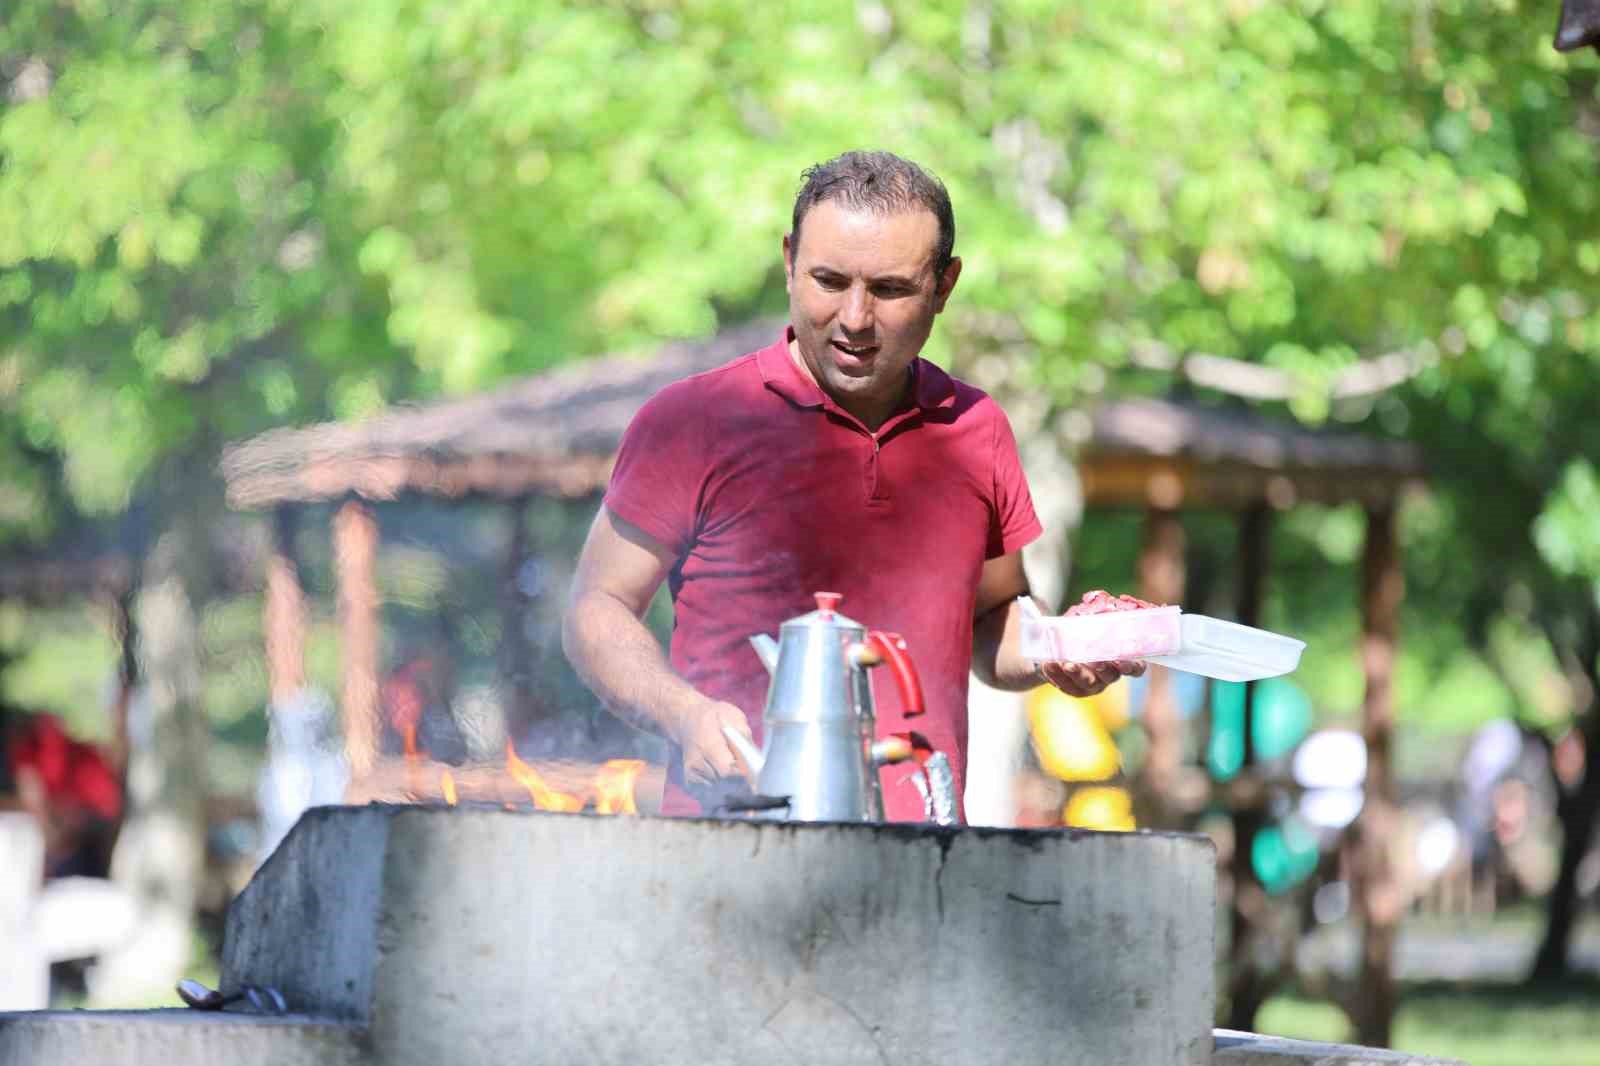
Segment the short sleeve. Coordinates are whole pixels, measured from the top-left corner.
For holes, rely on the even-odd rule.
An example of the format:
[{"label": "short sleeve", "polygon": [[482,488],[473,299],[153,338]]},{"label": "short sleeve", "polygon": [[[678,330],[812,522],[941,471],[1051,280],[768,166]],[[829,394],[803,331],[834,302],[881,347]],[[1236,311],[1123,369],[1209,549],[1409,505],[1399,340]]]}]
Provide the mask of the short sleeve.
[{"label": "short sleeve", "polygon": [[999,406],[991,401],[994,414],[994,438],[992,451],[994,464],[993,494],[990,529],[985,559],[992,559],[1015,552],[1034,540],[1044,531],[1036,515],[1009,420]]},{"label": "short sleeve", "polygon": [[624,432],[604,500],[606,509],[635,526],[679,557],[686,555],[695,536],[700,488],[705,461],[702,418],[688,400],[682,382],[665,388],[642,407]]}]

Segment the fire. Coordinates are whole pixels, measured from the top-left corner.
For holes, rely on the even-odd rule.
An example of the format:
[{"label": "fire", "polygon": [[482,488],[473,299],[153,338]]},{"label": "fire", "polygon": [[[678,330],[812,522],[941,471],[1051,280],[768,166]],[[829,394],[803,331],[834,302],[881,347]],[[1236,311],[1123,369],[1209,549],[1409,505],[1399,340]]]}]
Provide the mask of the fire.
[{"label": "fire", "polygon": [[414,723],[405,723],[402,728],[404,751],[405,774],[408,794],[413,797],[417,797],[419,790],[418,774],[420,763],[420,758],[416,742],[416,727]]},{"label": "fire", "polygon": [[441,790],[444,798],[448,805],[455,806],[457,802],[457,794],[454,779],[448,770],[441,772]]},{"label": "fire", "polygon": [[626,814],[633,815],[638,813],[634,797],[636,781],[645,766],[644,760],[634,759],[614,759],[606,761],[597,773],[595,781],[596,811],[603,814]]},{"label": "fire", "polygon": [[582,799],[577,796],[551,789],[534,769],[518,757],[511,742],[507,741],[506,750],[507,769],[512,778],[528,790],[536,808],[549,811],[576,812],[584,807]]}]

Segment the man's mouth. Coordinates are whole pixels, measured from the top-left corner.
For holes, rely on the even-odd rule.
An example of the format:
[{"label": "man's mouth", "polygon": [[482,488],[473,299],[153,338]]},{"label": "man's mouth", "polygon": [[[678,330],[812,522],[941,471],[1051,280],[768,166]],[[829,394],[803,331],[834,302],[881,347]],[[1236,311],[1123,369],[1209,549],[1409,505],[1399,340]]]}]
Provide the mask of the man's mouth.
[{"label": "man's mouth", "polygon": [[843,354],[849,360],[855,362],[864,362],[872,358],[879,349],[877,345],[853,345],[846,342],[835,340],[830,343],[835,350]]}]

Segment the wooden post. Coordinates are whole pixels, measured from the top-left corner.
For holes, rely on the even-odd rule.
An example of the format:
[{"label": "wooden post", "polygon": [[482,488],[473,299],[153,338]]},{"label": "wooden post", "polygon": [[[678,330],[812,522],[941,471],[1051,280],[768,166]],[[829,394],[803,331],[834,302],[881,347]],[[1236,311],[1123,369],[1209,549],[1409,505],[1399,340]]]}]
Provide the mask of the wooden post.
[{"label": "wooden post", "polygon": [[380,731],[378,696],[379,642],[378,594],[375,571],[378,530],[373,510],[362,499],[350,498],[337,511],[333,525],[339,615],[342,638],[342,706],[346,752],[353,780],[358,780],[373,771],[378,757]]},{"label": "wooden post", "polygon": [[1575,655],[1574,691],[1581,694],[1577,719],[1581,724],[1581,751],[1588,754],[1583,762],[1582,777],[1574,790],[1561,792],[1555,810],[1562,827],[1562,845],[1556,881],[1547,897],[1545,929],[1530,976],[1533,980],[1556,980],[1570,975],[1568,956],[1573,930],[1582,912],[1577,877],[1594,837],[1595,824],[1600,820],[1600,607],[1591,605],[1586,612],[1585,622]]},{"label": "wooden post", "polygon": [[1362,574],[1363,660],[1366,687],[1363,708],[1363,733],[1368,754],[1364,807],[1356,825],[1353,886],[1356,909],[1363,923],[1360,974],[1352,1011],[1358,1043],[1387,1048],[1398,997],[1393,970],[1393,953],[1402,900],[1389,850],[1397,823],[1397,792],[1394,778],[1392,674],[1397,652],[1399,611],[1403,595],[1403,575],[1393,506],[1369,507]]},{"label": "wooden post", "polygon": [[305,603],[294,542],[298,513],[287,506],[274,509],[272,517],[272,533],[266,565],[265,595],[263,613],[263,627],[268,674],[270,703],[274,707],[282,706],[297,695],[304,685]]},{"label": "wooden post", "polygon": [[[1150,666],[1143,721],[1148,743],[1142,774],[1140,825],[1149,828],[1176,828],[1177,806],[1175,795],[1182,759],[1182,724],[1169,671],[1162,666]],[[1177,509],[1153,507],[1146,513],[1142,544],[1137,566],[1139,597],[1158,603],[1182,604],[1186,579],[1185,535]]]},{"label": "wooden post", "polygon": [[[1253,719],[1255,684],[1246,683],[1243,722],[1244,755],[1241,770],[1229,789],[1234,839],[1230,869],[1231,891],[1230,908],[1228,1027],[1253,1031],[1255,1016],[1270,991],[1269,975],[1262,972],[1255,961],[1255,943],[1265,912],[1266,896],[1256,877],[1252,864],[1253,843],[1264,818],[1264,792],[1254,767]],[[1258,626],[1270,557],[1271,510],[1264,500],[1245,510],[1240,517],[1238,544],[1238,581],[1235,611],[1239,623]]]},{"label": "wooden post", "polygon": [[499,663],[502,680],[508,698],[507,719],[517,730],[526,725],[533,705],[532,662],[526,632],[528,598],[521,585],[522,568],[528,557],[528,503],[525,498],[511,501],[507,509],[510,526],[501,584],[501,602],[502,628]]}]

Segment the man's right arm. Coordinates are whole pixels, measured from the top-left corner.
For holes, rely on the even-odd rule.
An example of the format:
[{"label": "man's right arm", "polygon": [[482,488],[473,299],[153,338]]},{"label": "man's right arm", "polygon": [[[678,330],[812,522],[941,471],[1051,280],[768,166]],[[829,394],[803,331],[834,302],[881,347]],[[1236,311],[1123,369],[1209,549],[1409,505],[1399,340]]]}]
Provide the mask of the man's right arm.
[{"label": "man's right arm", "polygon": [[750,732],[743,713],[734,704],[708,699],[676,674],[642,617],[674,562],[668,549],[602,505],[578,561],[562,632],[564,651],[583,681],[613,712],[638,727],[664,735],[683,751],[685,780],[694,785],[742,774],[742,764],[721,730],[725,724],[748,736]]}]

